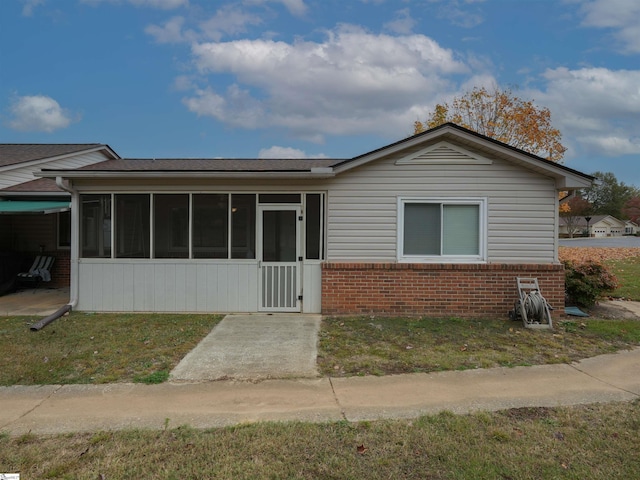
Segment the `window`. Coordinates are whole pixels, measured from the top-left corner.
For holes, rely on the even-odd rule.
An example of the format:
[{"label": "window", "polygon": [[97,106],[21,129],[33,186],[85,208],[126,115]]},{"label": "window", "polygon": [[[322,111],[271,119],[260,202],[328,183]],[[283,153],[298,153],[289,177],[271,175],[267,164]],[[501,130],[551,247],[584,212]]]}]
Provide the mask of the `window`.
[{"label": "window", "polygon": [[155,194],[154,199],[154,258],[189,258],[189,198],[188,194]]},{"label": "window", "polygon": [[116,258],[150,258],[150,194],[115,194],[115,201],[116,211],[115,220]]},{"label": "window", "polygon": [[414,199],[405,198],[399,200],[399,209],[398,254],[399,260],[424,261],[436,260],[465,261],[484,261],[484,222],[485,199],[462,200]]},{"label": "window", "polygon": [[111,258],[111,194],[98,194],[96,195],[80,195],[80,255],[84,258]]}]

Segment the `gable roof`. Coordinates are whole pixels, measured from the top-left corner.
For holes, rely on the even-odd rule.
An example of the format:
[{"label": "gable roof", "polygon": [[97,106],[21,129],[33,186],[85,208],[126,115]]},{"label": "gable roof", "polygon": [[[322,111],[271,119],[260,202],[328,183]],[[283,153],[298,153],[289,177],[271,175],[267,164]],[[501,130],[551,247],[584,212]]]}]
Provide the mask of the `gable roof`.
[{"label": "gable roof", "polygon": [[586,188],[591,185],[595,177],[527,152],[453,123],[446,123],[391,144],[342,162],[335,167],[336,174],[405,149],[421,145],[427,145],[442,141],[452,141],[482,155],[501,158],[508,160],[545,175],[554,177],[561,188],[566,189]]},{"label": "gable roof", "polygon": [[90,144],[0,144],[0,167],[4,167],[26,163],[41,160],[47,160],[82,153],[87,153],[93,151],[104,150],[110,158],[120,158],[108,145],[96,143]]}]

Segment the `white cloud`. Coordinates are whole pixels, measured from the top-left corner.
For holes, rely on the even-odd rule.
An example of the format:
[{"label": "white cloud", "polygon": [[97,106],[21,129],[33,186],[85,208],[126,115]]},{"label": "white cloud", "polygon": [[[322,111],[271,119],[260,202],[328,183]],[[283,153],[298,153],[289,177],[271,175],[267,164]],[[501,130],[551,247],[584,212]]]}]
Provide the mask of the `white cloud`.
[{"label": "white cloud", "polygon": [[627,53],[640,53],[640,2],[637,0],[581,0],[581,11],[583,18],[582,24],[589,27],[604,28],[614,29],[614,36],[622,45],[622,50]]},{"label": "white cloud", "polygon": [[245,0],[245,3],[250,4],[255,4],[278,3],[283,4],[291,14],[297,16],[302,16],[307,12],[307,7],[304,0]]},{"label": "white cloud", "polygon": [[467,66],[455,57],[452,51],[441,47],[433,40],[423,35],[394,36],[369,33],[360,28],[344,25],[327,33],[326,40],[320,43],[300,40],[290,43],[267,40],[240,40],[227,42],[194,44],[192,50],[196,67],[202,75],[229,74],[235,76],[238,85],[223,94],[209,89],[196,90],[195,95],[183,100],[189,109],[200,115],[210,115],[223,122],[237,125],[240,118],[244,126],[278,126],[290,129],[300,136],[322,140],[322,134],[381,133],[395,136],[410,133],[412,123],[426,111],[435,96],[451,88],[449,76],[467,72]]},{"label": "white cloud", "polygon": [[41,95],[27,96],[16,97],[12,102],[10,106],[11,119],[8,123],[9,127],[21,131],[38,131],[51,132],[68,127],[72,121],[69,112],[62,108],[57,101],[50,97]]},{"label": "white cloud", "polygon": [[[438,9],[437,17],[447,20],[454,25],[463,28],[472,28],[484,22],[484,18],[482,14],[479,10],[473,11],[470,9],[469,4],[478,3],[482,3],[483,0],[465,0],[461,2],[461,0],[449,0]],[[466,5],[461,5],[462,2]]]},{"label": "white cloud", "polygon": [[402,34],[406,35],[412,33],[415,26],[417,22],[412,18],[409,8],[404,9],[400,10],[395,13],[395,19],[389,22],[385,23],[384,27],[387,30],[398,34]]},{"label": "white cloud", "polygon": [[33,15],[35,8],[44,4],[46,0],[22,0],[23,5],[22,14],[23,16],[27,16],[28,17]]},{"label": "white cloud", "polygon": [[290,147],[272,146],[272,147],[260,150],[257,158],[266,159],[296,159],[319,158],[326,158],[325,154],[312,155],[308,155],[302,150]]},{"label": "white cloud", "polygon": [[640,152],[640,70],[611,70],[604,68],[587,68],[572,70],[563,67],[545,71],[544,77],[547,82],[545,90],[527,91],[527,95],[535,99],[537,103],[549,107],[552,112],[552,121],[562,131],[564,139],[570,139],[568,156],[575,156],[588,153],[609,156],[614,156]]},{"label": "white cloud", "polygon": [[233,35],[246,32],[246,25],[258,25],[263,22],[259,16],[248,13],[233,5],[228,5],[219,9],[214,16],[199,25],[206,39],[211,39],[215,41],[220,41],[223,35]]},{"label": "white cloud", "polygon": [[219,95],[212,88],[197,89],[194,96],[182,100],[189,110],[195,113],[199,116],[209,116],[215,118],[220,121],[234,126],[252,129],[263,125],[265,115],[261,104],[250,96],[247,90],[242,89],[236,85],[233,85],[228,88],[225,96]]},{"label": "white cloud", "polygon": [[257,15],[250,14],[235,5],[228,5],[222,7],[210,18],[199,23],[199,32],[189,29],[184,29],[186,19],[182,16],[175,16],[161,25],[152,24],[145,28],[145,32],[153,37],[157,43],[170,43],[193,42],[204,39],[218,42],[225,36],[235,35],[246,32],[249,25],[258,25],[262,23],[262,19]]},{"label": "white cloud", "polygon": [[189,0],[79,0],[83,3],[91,4],[95,6],[101,3],[110,3],[114,4],[129,3],[137,7],[146,7],[167,10],[174,9],[189,5]]},{"label": "white cloud", "polygon": [[187,39],[182,34],[182,29],[185,19],[181,16],[176,16],[167,21],[164,25],[160,26],[154,25],[150,25],[145,28],[146,33],[154,37],[157,43],[178,43]]}]

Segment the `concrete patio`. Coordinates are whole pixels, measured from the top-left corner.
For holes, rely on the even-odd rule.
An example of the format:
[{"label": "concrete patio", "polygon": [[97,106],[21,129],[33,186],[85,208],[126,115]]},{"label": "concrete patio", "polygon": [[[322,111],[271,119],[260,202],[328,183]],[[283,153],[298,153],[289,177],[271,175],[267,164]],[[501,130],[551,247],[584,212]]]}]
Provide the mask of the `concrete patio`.
[{"label": "concrete patio", "polygon": [[14,293],[0,296],[0,316],[45,316],[50,315],[69,302],[69,288],[54,288],[40,287],[20,290]]}]

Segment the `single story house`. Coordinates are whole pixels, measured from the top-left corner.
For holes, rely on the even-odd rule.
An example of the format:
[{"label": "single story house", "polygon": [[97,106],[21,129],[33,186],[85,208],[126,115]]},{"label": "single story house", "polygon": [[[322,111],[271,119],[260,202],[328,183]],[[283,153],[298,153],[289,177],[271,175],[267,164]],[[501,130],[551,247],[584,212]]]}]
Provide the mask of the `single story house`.
[{"label": "single story house", "polygon": [[37,178],[33,175],[44,167],[53,168],[76,168],[120,157],[109,146],[100,144],[0,144],[0,294],[12,289],[16,270],[28,268],[37,254],[53,255],[56,260],[52,274],[51,285],[60,286],[69,285],[71,232],[70,225],[70,213],[71,195],[57,186],[54,179]]},{"label": "single story house", "polygon": [[640,227],[637,223],[630,220],[626,220],[625,223],[624,234],[627,235],[636,235],[640,234]]},{"label": "single story house", "polygon": [[[574,231],[574,235],[581,235],[595,237],[604,237],[621,236],[625,234],[627,226],[625,222],[610,215],[595,215],[588,217],[581,216],[572,218],[572,223],[571,227]],[[566,217],[560,217],[560,228],[559,232],[561,236],[569,236],[569,229]]]},{"label": "single story house", "polygon": [[589,187],[594,178],[450,123],[353,158],[343,159],[111,159],[83,166],[43,168],[36,176],[52,180],[71,196],[70,302],[76,309],[90,311],[220,312],[298,312],[326,314],[504,316],[517,297],[516,276],[538,277],[544,297],[556,308],[564,303],[564,270],[558,259],[558,192]]}]

